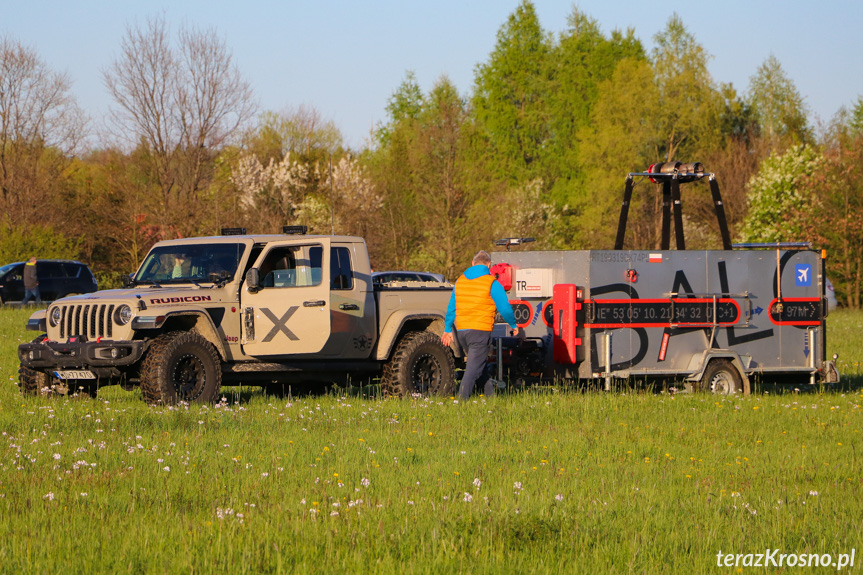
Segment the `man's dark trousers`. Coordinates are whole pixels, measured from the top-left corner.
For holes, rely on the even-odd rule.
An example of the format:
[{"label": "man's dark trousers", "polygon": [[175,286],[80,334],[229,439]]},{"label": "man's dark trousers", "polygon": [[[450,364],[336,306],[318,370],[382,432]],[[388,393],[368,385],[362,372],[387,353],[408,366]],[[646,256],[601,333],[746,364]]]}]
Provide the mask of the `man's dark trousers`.
[{"label": "man's dark trousers", "polygon": [[491,341],[491,332],[468,329],[457,331],[460,344],[467,355],[466,367],[460,385],[459,394],[460,400],[468,400],[476,384],[484,385],[484,392],[487,397],[494,395],[494,385],[486,372],[486,367]]}]

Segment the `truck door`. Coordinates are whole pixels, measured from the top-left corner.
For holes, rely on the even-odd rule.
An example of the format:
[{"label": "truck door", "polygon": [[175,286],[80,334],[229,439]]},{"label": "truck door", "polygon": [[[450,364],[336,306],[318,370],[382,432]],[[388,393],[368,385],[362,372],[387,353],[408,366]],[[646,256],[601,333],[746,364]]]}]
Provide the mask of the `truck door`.
[{"label": "truck door", "polygon": [[330,338],[330,240],[326,238],[309,238],[270,243],[263,251],[254,266],[259,270],[260,288],[254,292],[244,283],[241,295],[243,326],[243,352],[252,356],[274,356],[318,353]]},{"label": "truck door", "polygon": [[329,341],[322,351],[321,355],[336,356],[343,359],[356,358],[368,358],[376,339],[376,321],[373,289],[369,275],[355,272],[368,268],[364,244],[355,243],[351,244],[333,246],[330,251],[331,303],[331,333]]}]

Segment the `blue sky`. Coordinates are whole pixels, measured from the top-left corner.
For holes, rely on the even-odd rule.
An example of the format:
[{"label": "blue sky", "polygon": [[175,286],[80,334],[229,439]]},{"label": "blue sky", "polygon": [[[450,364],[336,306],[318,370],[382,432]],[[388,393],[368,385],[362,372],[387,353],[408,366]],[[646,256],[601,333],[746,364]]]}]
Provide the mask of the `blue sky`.
[{"label": "blue sky", "polygon": [[[262,109],[279,111],[305,103],[336,123],[350,146],[360,147],[372,127],[383,119],[386,101],[411,69],[425,91],[442,75],[447,74],[464,95],[471,89],[476,65],[486,61],[495,43],[497,32],[517,6],[518,0],[438,0],[422,2],[389,0],[173,1],[94,0],[77,2],[50,0],[0,0],[0,34],[8,34],[34,48],[51,68],[69,73],[78,102],[98,123],[110,105],[100,74],[116,56],[127,24],[163,13],[175,32],[182,23],[215,28],[224,36],[238,66],[252,85]],[[844,1],[826,2],[739,0],[696,2],[581,0],[577,7],[598,21],[604,32],[632,27],[647,48],[675,11],[712,57],[710,71],[716,81],[731,82],[742,93],[760,64],[773,52],[806,101],[813,125],[830,120],[841,106],[850,107],[863,92],[863,2]],[[556,33],[563,31],[574,4],[566,0],[534,0],[541,23],[545,30]]]}]

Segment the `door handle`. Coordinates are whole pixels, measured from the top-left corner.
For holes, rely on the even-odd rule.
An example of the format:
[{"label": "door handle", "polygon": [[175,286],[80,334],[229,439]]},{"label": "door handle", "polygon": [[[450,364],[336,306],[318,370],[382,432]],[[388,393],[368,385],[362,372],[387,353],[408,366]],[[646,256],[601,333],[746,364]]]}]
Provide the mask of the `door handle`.
[{"label": "door handle", "polygon": [[307,301],[303,302],[303,306],[306,307],[321,307],[326,306],[326,301],[322,300],[309,300],[311,301]]},{"label": "door handle", "polygon": [[359,310],[359,306],[356,304],[354,304],[343,303],[339,305],[339,309],[342,310]]}]

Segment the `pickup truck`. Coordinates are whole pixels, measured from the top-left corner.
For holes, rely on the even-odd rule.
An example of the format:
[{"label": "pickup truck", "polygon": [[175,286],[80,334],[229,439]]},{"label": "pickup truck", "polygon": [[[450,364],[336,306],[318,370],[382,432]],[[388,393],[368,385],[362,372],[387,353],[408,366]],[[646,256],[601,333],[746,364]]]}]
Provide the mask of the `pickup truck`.
[{"label": "pickup truck", "polygon": [[433,282],[373,285],[366,243],[358,237],[305,235],[305,228],[287,227],[283,235],[247,235],[244,229],[224,230],[222,236],[169,240],[154,245],[135,274],[129,275],[124,287],[60,299],[29,317],[27,329],[44,332],[33,341],[19,346],[19,385],[23,394],[83,392],[94,396],[100,387],[117,383],[130,390],[140,386],[144,400],[152,404],[174,404],[181,401],[211,402],[217,400],[222,385],[259,385],[272,391],[303,388],[327,382],[369,381],[379,376],[384,395],[452,394],[454,386],[455,355],[439,342],[452,284]]}]

